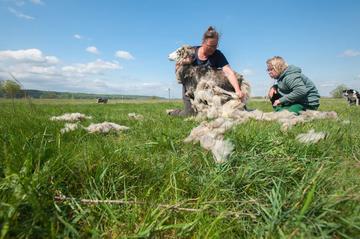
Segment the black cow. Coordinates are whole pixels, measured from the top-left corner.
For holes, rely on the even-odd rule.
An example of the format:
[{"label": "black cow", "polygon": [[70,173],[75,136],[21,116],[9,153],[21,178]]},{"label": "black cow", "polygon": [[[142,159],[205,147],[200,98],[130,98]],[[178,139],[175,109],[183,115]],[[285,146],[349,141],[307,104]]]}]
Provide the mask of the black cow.
[{"label": "black cow", "polygon": [[100,103],[107,104],[108,100],[107,98],[99,97],[101,98],[97,98],[97,103]]}]

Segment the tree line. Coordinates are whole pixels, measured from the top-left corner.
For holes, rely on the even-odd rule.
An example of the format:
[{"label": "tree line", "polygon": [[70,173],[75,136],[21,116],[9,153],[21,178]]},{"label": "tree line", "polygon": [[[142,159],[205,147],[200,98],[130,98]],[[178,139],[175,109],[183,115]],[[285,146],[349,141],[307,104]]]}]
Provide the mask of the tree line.
[{"label": "tree line", "polygon": [[109,99],[162,99],[162,97],[152,96],[130,95],[123,95],[101,94],[79,93],[48,91],[36,90],[26,89],[22,89],[20,84],[13,80],[5,80],[0,82],[0,98],[21,98],[28,97],[36,99],[92,99],[102,97]]},{"label": "tree line", "polygon": [[[1,81],[0,88],[0,97],[13,98],[21,98],[26,97],[48,99],[92,99],[100,97],[104,97],[110,99],[162,99],[162,97],[152,96],[127,95],[106,95],[83,93],[57,92],[55,91],[46,91],[36,90],[22,89],[20,84],[13,80],[5,80]],[[337,87],[329,93],[334,98],[343,98],[343,90],[350,89],[346,85],[342,84],[337,86]]]}]

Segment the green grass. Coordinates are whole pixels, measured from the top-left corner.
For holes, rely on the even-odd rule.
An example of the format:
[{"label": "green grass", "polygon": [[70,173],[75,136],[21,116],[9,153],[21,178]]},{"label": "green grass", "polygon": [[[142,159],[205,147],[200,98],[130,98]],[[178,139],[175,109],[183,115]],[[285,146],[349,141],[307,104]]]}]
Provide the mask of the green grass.
[{"label": "green grass", "polygon": [[[0,238],[136,238],[141,237],[166,238],[355,238],[360,236],[360,107],[348,107],[345,100],[324,99],[319,110],[326,111],[335,110],[341,120],[320,120],[296,126],[286,133],[280,132],[280,125],[274,122],[262,122],[250,121],[225,134],[236,146],[227,163],[217,165],[211,155],[198,145],[184,144],[183,140],[197,123],[167,116],[164,109],[181,107],[181,103],[164,101],[139,103],[130,101],[101,105],[89,101],[27,100],[0,100]],[[50,116],[60,115],[67,112],[81,112],[94,118],[81,123],[86,126],[92,122],[111,121],[131,128],[125,133],[102,135],[90,134],[80,130],[61,135],[60,130],[65,123],[49,121]],[[328,132],[328,137],[315,145],[305,145],[294,140],[298,134],[312,129]],[[74,199],[107,199],[129,201],[128,204],[117,205],[105,204],[87,205]],[[270,112],[271,106],[266,102],[258,100],[250,103],[249,107]],[[142,121],[131,121],[126,115],[131,112],[141,113],[146,118]],[[64,202],[56,202],[53,197],[60,194],[75,198]],[[178,208],[190,208],[194,211],[185,211]],[[343,120],[349,120],[351,124],[343,124]],[[129,203],[136,200],[142,204]]]}]

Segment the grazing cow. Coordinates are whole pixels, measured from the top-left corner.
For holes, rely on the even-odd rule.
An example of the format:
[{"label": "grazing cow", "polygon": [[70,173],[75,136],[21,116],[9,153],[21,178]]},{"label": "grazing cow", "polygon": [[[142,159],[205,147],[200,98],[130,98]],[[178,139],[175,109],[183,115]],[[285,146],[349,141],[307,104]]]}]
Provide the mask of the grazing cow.
[{"label": "grazing cow", "polygon": [[97,103],[100,103],[107,104],[108,100],[107,98],[99,97],[101,98],[97,98]]},{"label": "grazing cow", "polygon": [[348,90],[343,90],[343,96],[346,97],[349,104],[350,105],[354,105],[354,104],[358,106],[359,106],[360,94],[358,91],[351,89],[346,89]]}]

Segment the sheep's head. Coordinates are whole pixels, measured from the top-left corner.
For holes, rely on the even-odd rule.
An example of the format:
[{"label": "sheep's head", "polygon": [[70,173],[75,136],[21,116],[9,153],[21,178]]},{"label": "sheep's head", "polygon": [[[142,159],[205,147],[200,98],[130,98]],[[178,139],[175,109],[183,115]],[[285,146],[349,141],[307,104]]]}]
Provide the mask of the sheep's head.
[{"label": "sheep's head", "polygon": [[191,64],[194,60],[195,52],[195,48],[192,47],[187,45],[184,45],[173,52],[169,54],[168,59],[172,61],[174,61],[178,64],[184,65],[187,64]]}]

